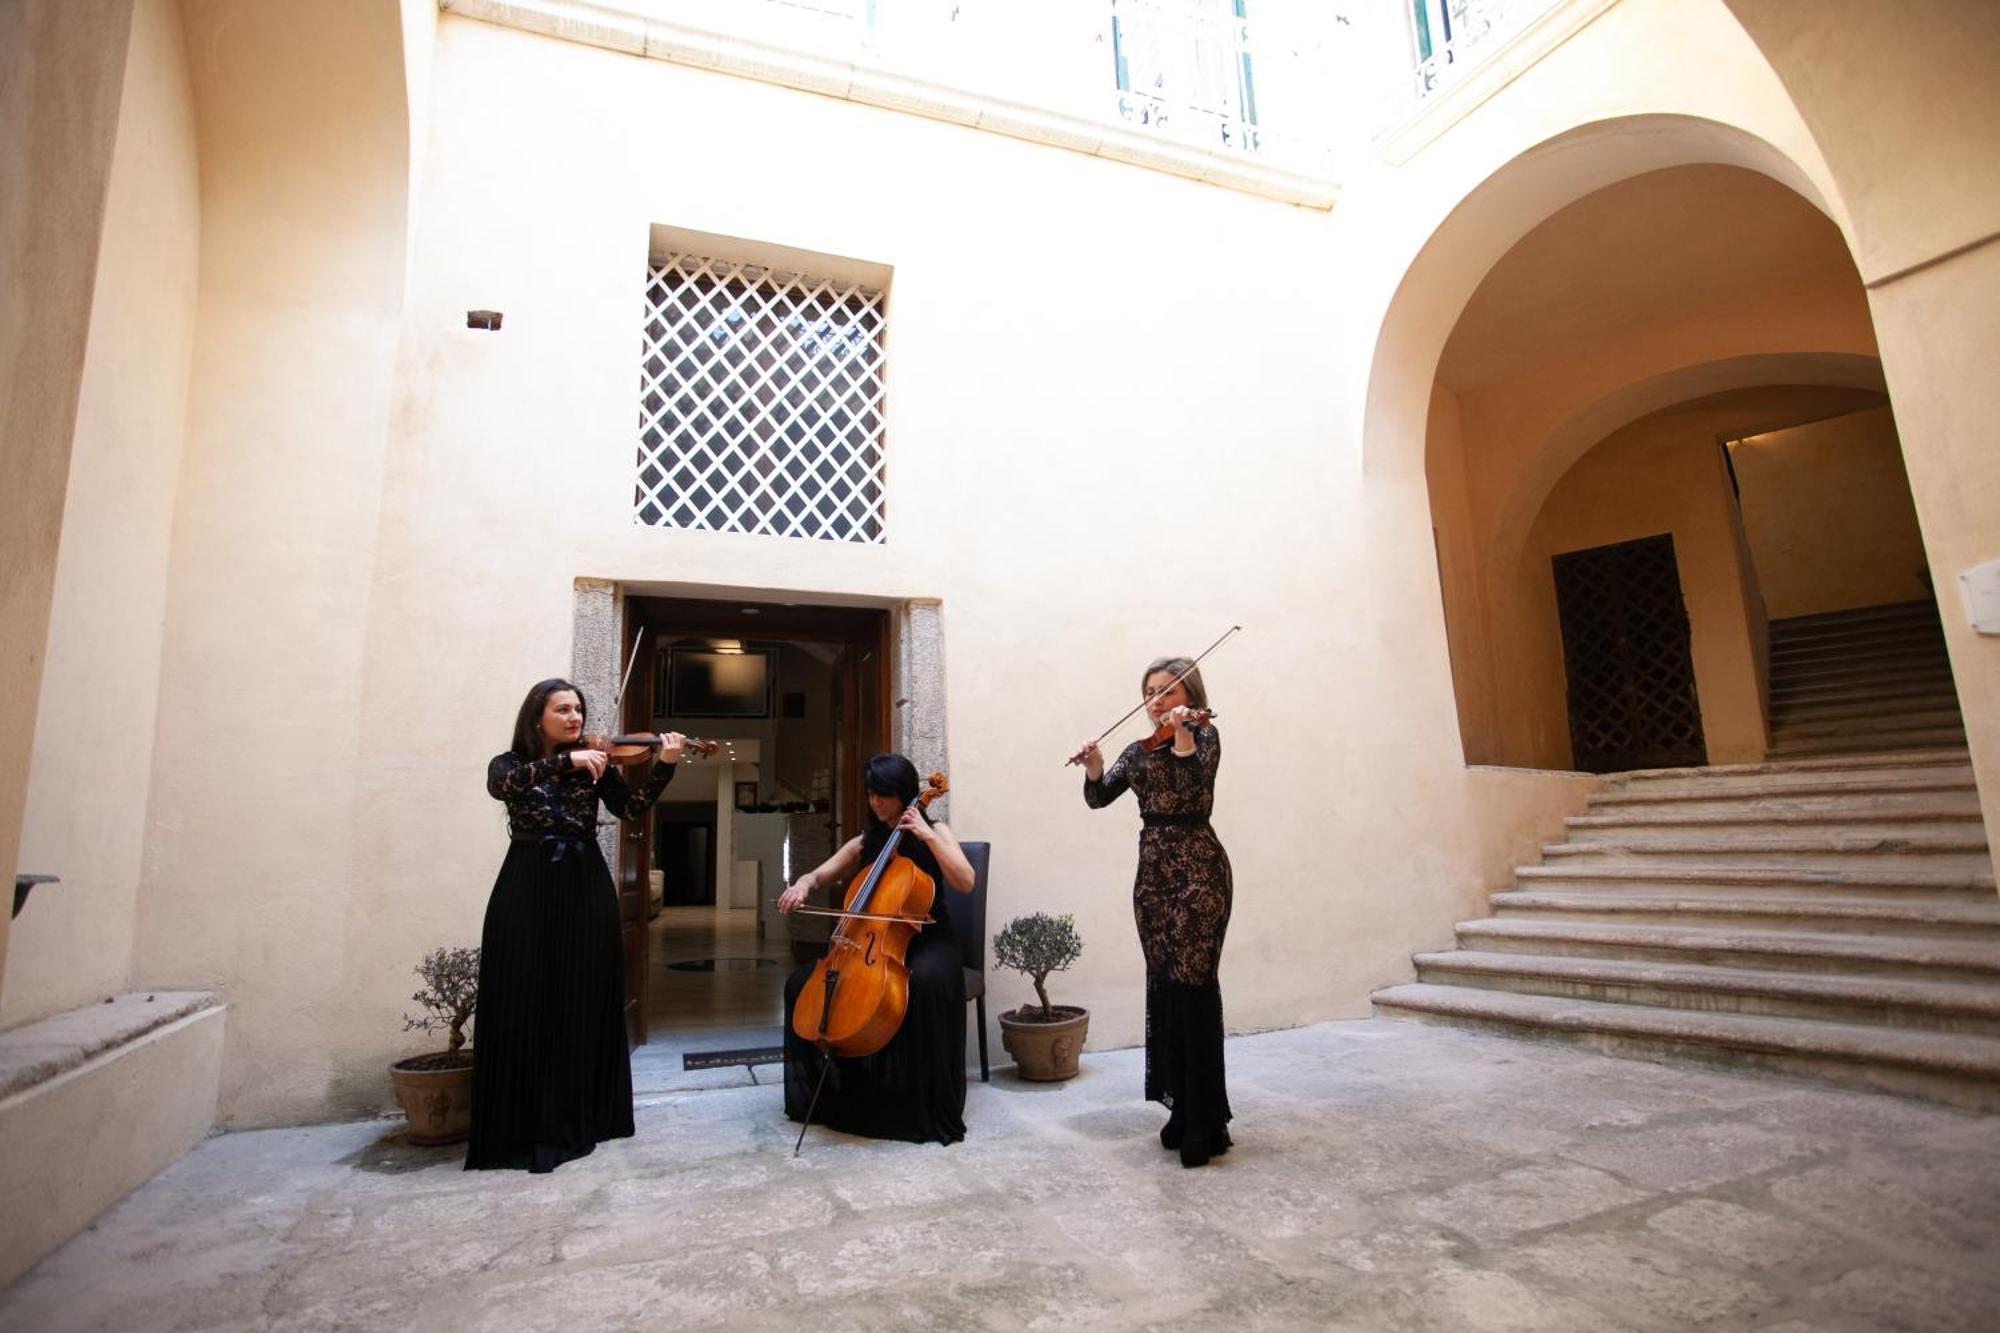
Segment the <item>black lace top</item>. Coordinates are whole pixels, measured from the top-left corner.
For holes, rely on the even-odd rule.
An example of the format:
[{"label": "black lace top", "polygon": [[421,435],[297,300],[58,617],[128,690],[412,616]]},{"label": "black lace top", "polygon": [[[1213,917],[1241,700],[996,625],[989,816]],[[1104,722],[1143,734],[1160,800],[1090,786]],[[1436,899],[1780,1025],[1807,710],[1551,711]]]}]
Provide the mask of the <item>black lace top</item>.
[{"label": "black lace top", "polygon": [[1194,730],[1195,752],[1187,757],[1176,756],[1168,745],[1148,752],[1139,741],[1127,746],[1098,781],[1085,780],[1083,793],[1087,805],[1094,809],[1107,806],[1130,788],[1135,794],[1143,815],[1206,819],[1212,812],[1215,783],[1220,757],[1219,733],[1211,724]]},{"label": "black lace top", "polygon": [[548,757],[530,761],[509,752],[496,755],[489,764],[487,783],[489,794],[506,803],[511,837],[528,838],[550,835],[594,838],[598,801],[615,817],[628,820],[645,812],[657,799],[674,776],[673,764],[655,763],[637,791],[631,788],[616,765],[607,765],[602,777],[593,784],[586,770],[573,766],[566,748]]},{"label": "black lace top", "polygon": [[[898,844],[896,856],[908,859],[932,880],[934,891],[928,924],[918,933],[924,935],[952,935],[952,930],[944,896],[951,892],[938,861],[928,846],[912,834],[905,832]],[[871,820],[862,837],[858,874],[864,874],[870,868],[886,842],[891,828]],[[836,891],[836,898],[845,894],[844,887]]]}]

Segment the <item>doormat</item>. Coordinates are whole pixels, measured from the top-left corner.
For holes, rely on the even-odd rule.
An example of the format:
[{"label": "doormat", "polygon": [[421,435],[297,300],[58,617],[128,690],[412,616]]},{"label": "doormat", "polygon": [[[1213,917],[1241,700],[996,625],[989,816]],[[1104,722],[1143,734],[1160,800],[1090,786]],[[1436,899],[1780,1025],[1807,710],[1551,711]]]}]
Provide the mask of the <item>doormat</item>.
[{"label": "doormat", "polygon": [[783,1063],[785,1049],[781,1046],[773,1046],[686,1052],[683,1056],[683,1071],[717,1068],[738,1065],[748,1066]]}]

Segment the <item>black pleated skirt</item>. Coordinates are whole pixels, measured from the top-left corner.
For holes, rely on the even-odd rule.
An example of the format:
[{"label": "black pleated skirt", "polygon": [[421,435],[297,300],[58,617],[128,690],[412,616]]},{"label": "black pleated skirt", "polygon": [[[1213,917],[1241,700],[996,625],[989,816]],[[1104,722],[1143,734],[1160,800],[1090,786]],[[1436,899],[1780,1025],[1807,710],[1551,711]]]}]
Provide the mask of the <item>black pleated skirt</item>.
[{"label": "black pleated skirt", "polygon": [[512,842],[490,897],[484,925],[475,1030],[472,1132],[465,1168],[546,1171],[590,1153],[598,1142],[634,1134],[630,1064],[623,1019],[624,985],[617,896],[600,850],[593,839]]},{"label": "black pleated skirt", "polygon": [[1232,1142],[1226,1127],[1233,1117],[1226,1091],[1223,1012],[1218,983],[1188,984],[1149,972],[1146,985],[1145,1098],[1165,1104],[1185,1139],[1212,1152],[1226,1148]]},{"label": "black pleated skirt", "polygon": [[[962,954],[954,936],[934,929],[913,939],[905,956],[909,971],[908,1006],[903,1024],[882,1051],[860,1058],[834,1058],[811,1122],[868,1138],[951,1144],[963,1139],[966,1090],[966,1005]],[[792,1032],[789,1015],[813,968],[805,965],[793,972],[785,991],[785,1111],[790,1120],[803,1121],[823,1066],[819,1050]]]}]

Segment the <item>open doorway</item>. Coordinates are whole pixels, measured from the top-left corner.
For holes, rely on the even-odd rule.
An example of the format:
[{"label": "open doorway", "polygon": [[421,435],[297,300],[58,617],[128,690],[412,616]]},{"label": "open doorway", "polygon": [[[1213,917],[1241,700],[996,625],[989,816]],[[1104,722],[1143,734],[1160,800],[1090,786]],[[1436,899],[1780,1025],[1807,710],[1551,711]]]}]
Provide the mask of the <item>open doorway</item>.
[{"label": "open doorway", "polygon": [[724,1058],[733,1053],[774,1048],[781,1041],[783,984],[794,962],[813,957],[825,936],[824,918],[780,918],[773,903],[789,879],[812,867],[860,830],[860,767],[868,756],[890,748],[888,612],[882,610],[627,595],[626,620],[640,644],[635,676],[644,672],[649,688],[627,692],[650,700],[649,729],[678,731],[718,743],[715,757],[684,762],[641,836],[625,844],[625,855],[643,858],[649,905],[641,955],[644,1039],[662,1068],[748,1062]]}]

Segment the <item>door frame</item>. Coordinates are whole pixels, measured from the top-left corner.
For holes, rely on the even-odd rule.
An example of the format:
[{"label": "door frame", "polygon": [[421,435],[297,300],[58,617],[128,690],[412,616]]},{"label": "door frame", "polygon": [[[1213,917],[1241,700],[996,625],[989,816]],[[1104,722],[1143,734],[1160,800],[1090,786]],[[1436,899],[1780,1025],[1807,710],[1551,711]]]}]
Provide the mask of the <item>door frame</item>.
[{"label": "door frame", "polygon": [[[642,620],[649,634],[718,633],[739,638],[752,631],[740,607],[758,605],[754,637],[778,639],[832,638],[859,645],[849,627],[855,611],[883,612],[867,645],[876,665],[877,726],[863,726],[858,707],[846,710],[856,759],[836,787],[836,834],[845,839],[859,831],[861,751],[899,750],[922,772],[949,771],[941,603],[936,599],[814,601],[812,593],[675,586],[578,576],[574,582],[571,680],[583,691],[592,716],[610,717],[621,674]],[[650,932],[644,925],[643,892],[636,959],[627,960],[643,974],[637,990],[637,1026],[632,1018],[635,989],[627,980],[628,1041],[635,1046],[645,1043],[645,980],[649,973]],[[631,841],[615,823],[599,827],[599,843],[620,887],[628,879],[627,857],[643,856],[644,846],[628,852]],[[685,617],[658,602],[713,604]],[[639,698],[640,669],[635,668],[631,699]],[[645,830],[638,842],[650,837],[650,820],[644,820]]]}]

